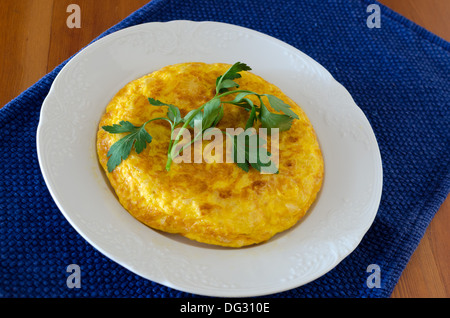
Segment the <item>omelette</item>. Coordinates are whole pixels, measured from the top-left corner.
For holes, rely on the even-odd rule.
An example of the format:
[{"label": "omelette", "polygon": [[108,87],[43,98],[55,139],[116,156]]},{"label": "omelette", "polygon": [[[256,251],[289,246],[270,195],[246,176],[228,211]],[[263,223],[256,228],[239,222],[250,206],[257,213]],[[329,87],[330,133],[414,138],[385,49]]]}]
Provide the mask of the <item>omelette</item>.
[{"label": "omelette", "polygon": [[[149,104],[148,97],[178,106],[182,117],[212,99],[216,93],[216,79],[230,68],[230,64],[190,62],[167,66],[128,83],[111,99],[100,121],[97,134],[97,152],[99,161],[120,203],[133,217],[154,230],[178,234],[198,242],[227,247],[237,248],[266,242],[275,235],[292,227],[300,221],[317,198],[324,178],[324,163],[318,139],[311,123],[302,109],[276,86],[252,72],[244,72],[235,80],[240,89],[276,96],[291,107],[298,119],[293,120],[290,129],[278,133],[278,174],[265,174],[253,169],[245,171],[236,164],[227,162],[186,162],[172,163],[170,170],[166,169],[168,146],[171,141],[171,125],[166,121],[157,119],[144,127],[153,140],[139,153],[133,150],[111,173],[107,168],[108,152],[113,144],[123,136],[106,132],[102,127],[128,121],[137,126],[153,118],[166,117],[167,108]],[[223,116],[217,125],[218,129],[245,127],[249,114],[246,109],[230,104],[223,103]],[[202,140],[203,148],[212,141]],[[229,95],[230,101],[235,96]]]}]

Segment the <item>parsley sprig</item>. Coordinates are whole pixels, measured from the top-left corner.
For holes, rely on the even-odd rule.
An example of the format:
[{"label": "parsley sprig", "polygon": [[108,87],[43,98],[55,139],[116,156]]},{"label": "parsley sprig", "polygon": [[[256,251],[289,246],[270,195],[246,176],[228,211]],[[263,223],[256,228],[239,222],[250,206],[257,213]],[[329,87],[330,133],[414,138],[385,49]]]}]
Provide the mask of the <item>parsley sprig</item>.
[{"label": "parsley sprig", "polygon": [[[166,170],[169,171],[174,157],[180,153],[183,148],[175,150],[184,130],[194,126],[195,120],[201,120],[202,126],[202,132],[196,136],[188,146],[200,138],[208,128],[216,127],[224,115],[223,104],[231,104],[243,108],[250,113],[244,129],[252,128],[259,119],[262,128],[267,128],[269,134],[274,127],[282,131],[289,130],[294,119],[298,119],[297,115],[291,110],[290,106],[277,97],[269,94],[261,94],[246,90],[239,89],[239,84],[233,80],[241,77],[240,72],[252,70],[246,63],[236,62],[225,73],[216,79],[216,94],[212,99],[182,117],[178,107],[152,98],[148,98],[149,104],[155,106],[168,107],[167,117],[152,118],[140,126],[136,126],[128,121],[121,121],[117,124],[101,127],[106,131],[113,134],[126,134],[112,145],[107,154],[108,159],[107,166],[108,171],[112,172],[122,161],[127,159],[133,148],[137,154],[141,153],[152,140],[151,136],[145,128],[150,122],[157,120],[165,120],[169,122],[171,127],[171,136],[176,128],[182,125],[176,136],[169,143],[167,155]],[[259,171],[272,163],[263,163],[260,159],[260,146],[264,141],[258,137],[258,151],[252,151],[246,137],[243,145],[237,142],[239,136],[230,136],[233,142],[234,152],[234,160],[240,168],[248,173],[250,166]],[[260,105],[255,104],[248,96],[255,95]],[[223,100],[224,97],[233,94],[237,95],[231,100]],[[244,153],[244,161],[237,159],[237,153]],[[277,113],[272,112],[267,108],[266,103],[272,107]],[[267,151],[266,155],[271,155]]]}]

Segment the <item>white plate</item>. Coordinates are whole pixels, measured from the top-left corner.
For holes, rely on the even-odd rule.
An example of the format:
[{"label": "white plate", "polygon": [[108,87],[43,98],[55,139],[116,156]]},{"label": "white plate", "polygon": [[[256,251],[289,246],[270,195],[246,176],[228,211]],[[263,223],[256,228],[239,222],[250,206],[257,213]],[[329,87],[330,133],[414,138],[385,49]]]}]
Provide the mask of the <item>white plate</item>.
[{"label": "white plate", "polygon": [[[163,23],[148,23],[121,30],[96,41],[72,58],[57,76],[43,105],[37,135],[38,156],[44,178],[52,196],[61,211],[73,227],[93,246],[114,261],[145,278],[179,290],[201,295],[225,297],[242,297],[266,295],[291,289],[312,281],[328,272],[355,249],[372,223],[377,212],[382,190],[382,169],[380,153],[371,126],[348,92],[319,64],[290,45],[258,32],[233,25],[210,22],[172,21]],[[258,246],[239,249],[220,248],[196,243],[186,239],[152,230],[131,217],[118,202],[97,162],[95,141],[98,122],[112,96],[128,82],[167,65],[191,61],[232,63],[241,61],[252,67],[252,71],[278,86],[305,110],[316,130],[325,160],[325,177],[322,190],[316,202],[306,217],[295,227]]]}]

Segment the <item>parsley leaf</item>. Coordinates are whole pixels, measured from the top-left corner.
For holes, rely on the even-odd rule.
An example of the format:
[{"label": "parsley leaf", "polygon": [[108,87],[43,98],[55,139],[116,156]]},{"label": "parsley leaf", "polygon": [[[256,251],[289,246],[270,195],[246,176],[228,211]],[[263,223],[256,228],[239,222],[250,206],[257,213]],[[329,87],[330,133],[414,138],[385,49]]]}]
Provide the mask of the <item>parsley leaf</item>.
[{"label": "parsley leaf", "polygon": [[263,95],[266,96],[272,108],[277,111],[282,112],[288,116],[297,119],[299,119],[298,115],[291,110],[289,105],[285,103],[282,100],[275,96],[267,94]]},{"label": "parsley leaf", "polygon": [[152,98],[148,98],[148,100],[151,105],[158,106],[166,106],[170,107],[167,113],[168,118],[173,124],[175,126],[182,122],[184,120],[181,118],[181,114],[179,108],[173,105],[164,103],[158,100],[156,100]]},{"label": "parsley leaf", "polygon": [[218,116],[220,115],[221,103],[220,99],[216,98],[213,98],[208,102],[204,105],[203,111],[202,124],[202,129],[204,130],[210,127],[215,123]]},{"label": "parsley leaf", "polygon": [[132,131],[135,127],[135,126],[128,121],[122,121],[118,124],[114,124],[111,126],[103,126],[102,128],[106,131],[110,133],[116,134],[119,133],[123,133]]},{"label": "parsley leaf", "polygon": [[261,126],[268,129],[268,133],[270,133],[272,127],[273,128],[278,128],[280,132],[281,131],[285,131],[290,129],[292,122],[294,118],[287,115],[273,113],[269,111],[262,101],[261,102],[261,107],[260,116]]},{"label": "parsley leaf", "polygon": [[238,87],[240,86],[235,82],[233,80],[241,77],[242,76],[238,73],[242,71],[248,71],[252,69],[247,65],[244,63],[238,62],[234,64],[222,75],[220,76],[216,79],[216,92],[217,94],[227,90],[229,89],[227,88]]},{"label": "parsley leaf", "polygon": [[195,110],[192,110],[188,113],[186,115],[183,120],[186,124],[187,122],[189,126],[193,128],[194,128],[194,125],[195,121],[202,121],[203,119],[203,112],[198,112],[191,118],[190,118],[197,110],[198,109],[193,109]]},{"label": "parsley leaf", "polygon": [[111,126],[104,126],[102,127],[105,131],[116,134],[121,133],[129,133],[129,134],[120,139],[112,145],[107,154],[108,159],[107,166],[109,172],[112,172],[123,160],[127,159],[133,147],[138,154],[142,152],[146,147],[147,143],[151,143],[152,139],[151,135],[145,130],[145,126],[148,122],[139,127],[134,126],[134,125],[127,121],[121,121],[119,125],[115,124]]}]

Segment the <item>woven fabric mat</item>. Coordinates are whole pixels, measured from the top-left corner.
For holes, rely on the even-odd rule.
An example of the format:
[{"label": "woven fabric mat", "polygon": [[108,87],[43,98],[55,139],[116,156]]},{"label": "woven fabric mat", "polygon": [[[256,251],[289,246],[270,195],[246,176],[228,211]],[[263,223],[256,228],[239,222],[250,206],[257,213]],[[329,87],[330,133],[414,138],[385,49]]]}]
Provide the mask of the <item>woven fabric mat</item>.
[{"label": "woven fabric mat", "polygon": [[[381,5],[381,28],[369,28],[366,22],[369,15],[367,6],[377,1],[267,1],[154,0],[104,33],[100,37],[126,27],[146,22],[175,20],[216,21],[234,24],[253,29],[280,39],[304,52],[328,69],[335,79],[345,86],[367,117],[373,128],[380,147],[384,172],[383,194],[376,219],[357,249],[326,275],[308,284],[270,297],[366,297],[374,298],[389,297],[403,270],[436,212],[449,193],[450,185],[449,164],[450,44]],[[69,224],[55,205],[43,181],[36,154],[36,132],[42,103],[54,79],[66,61],[0,110],[1,137],[0,142],[0,297],[197,297],[158,284],[140,277],[107,258],[86,242]],[[82,288],[68,288],[66,284],[68,264],[77,263],[82,269]],[[377,264],[381,270],[381,288],[370,288],[366,285],[368,264]]]}]

